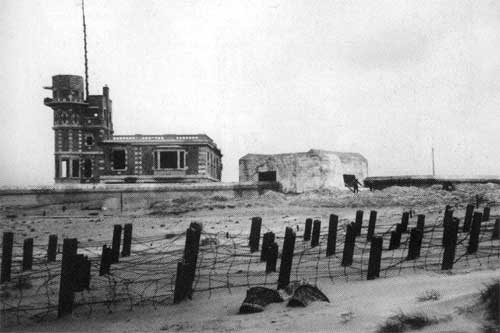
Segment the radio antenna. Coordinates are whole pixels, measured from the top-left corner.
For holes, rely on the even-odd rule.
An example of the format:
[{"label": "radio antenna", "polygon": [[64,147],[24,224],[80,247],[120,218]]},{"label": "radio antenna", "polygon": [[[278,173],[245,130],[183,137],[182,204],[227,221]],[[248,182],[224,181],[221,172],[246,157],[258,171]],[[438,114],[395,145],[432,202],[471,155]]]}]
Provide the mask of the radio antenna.
[{"label": "radio antenna", "polygon": [[84,44],[84,54],[85,74],[85,84],[86,100],[88,99],[89,93],[88,72],[88,66],[87,47],[87,43],[86,24],[85,17],[84,0],[81,1],[82,13],[83,30]]}]

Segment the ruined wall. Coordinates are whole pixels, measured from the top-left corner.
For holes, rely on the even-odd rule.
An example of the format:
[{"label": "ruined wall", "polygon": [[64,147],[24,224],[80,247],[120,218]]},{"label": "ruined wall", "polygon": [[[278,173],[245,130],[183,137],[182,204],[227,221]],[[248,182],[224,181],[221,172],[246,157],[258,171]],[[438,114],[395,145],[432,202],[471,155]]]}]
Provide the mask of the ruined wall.
[{"label": "ruined wall", "polygon": [[283,154],[273,155],[259,155],[249,154],[240,159],[239,164],[239,182],[257,182],[258,178],[259,172],[272,171],[276,171],[277,176],[277,180],[281,185],[284,192],[294,192],[298,193],[323,188],[345,188],[343,178],[343,174],[353,174],[362,182],[368,175],[368,166],[367,161],[362,155],[355,153],[339,153],[320,150],[311,150],[304,153]]}]

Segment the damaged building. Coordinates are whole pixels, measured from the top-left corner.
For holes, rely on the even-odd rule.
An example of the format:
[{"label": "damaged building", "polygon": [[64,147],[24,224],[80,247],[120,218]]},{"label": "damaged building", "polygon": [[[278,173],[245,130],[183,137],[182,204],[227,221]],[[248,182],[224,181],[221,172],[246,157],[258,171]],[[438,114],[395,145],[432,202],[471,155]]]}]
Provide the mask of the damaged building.
[{"label": "damaged building", "polygon": [[75,75],[57,75],[52,77],[52,86],[46,88],[52,91],[52,97],[44,99],[44,104],[52,109],[54,114],[55,152],[55,183],[92,183],[96,182],[113,183],[213,182],[221,180],[222,164],[222,155],[220,150],[212,139],[204,134],[177,135],[173,134],[151,135],[114,135],[112,116],[112,103],[108,86],[103,87],[102,95],[89,95],[84,98],[83,77]]},{"label": "damaged building", "polygon": [[239,182],[276,181],[280,183],[283,191],[298,193],[325,188],[336,188],[345,189],[345,184],[344,179],[352,179],[354,176],[361,184],[368,175],[368,160],[359,153],[337,152],[313,149],[307,152],[269,155],[257,154],[248,154],[239,159]]}]

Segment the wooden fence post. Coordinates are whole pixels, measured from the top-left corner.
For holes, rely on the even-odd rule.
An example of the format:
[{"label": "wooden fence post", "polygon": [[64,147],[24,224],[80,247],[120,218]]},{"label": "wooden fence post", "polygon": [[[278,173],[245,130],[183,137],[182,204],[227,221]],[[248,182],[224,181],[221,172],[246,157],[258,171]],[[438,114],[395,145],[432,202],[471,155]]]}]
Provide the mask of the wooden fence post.
[{"label": "wooden fence post", "polygon": [[483,217],[482,218],[482,213],[476,211],[473,215],[473,220],[470,233],[469,236],[469,245],[468,243],[467,253],[470,254],[477,252],[478,248],[480,230]]},{"label": "wooden fence post", "polygon": [[251,223],[251,229],[249,238],[249,242],[250,252],[254,252],[258,251],[259,247],[261,228],[262,222],[262,218],[260,217],[253,217]]},{"label": "wooden fence post", "polygon": [[466,211],[464,219],[463,229],[463,232],[469,232],[471,226],[474,209],[474,205],[470,204],[469,203],[466,207]]},{"label": "wooden fence post", "polygon": [[444,270],[452,269],[454,263],[457,238],[458,226],[458,221],[451,219],[448,223],[446,241],[443,256],[441,269]]},{"label": "wooden fence post", "polygon": [[123,245],[122,250],[122,257],[125,257],[130,256],[131,252],[132,234],[133,225],[130,223],[128,223],[124,225]]},{"label": "wooden fence post", "polygon": [[33,255],[33,238],[28,238],[24,240],[23,247],[23,254],[22,269],[23,271],[30,270],[32,269]]},{"label": "wooden fence post", "polygon": [[375,228],[377,216],[377,211],[373,210],[371,211],[370,212],[369,223],[367,233],[367,241],[371,241],[371,239],[373,236]]},{"label": "wooden fence post", "polygon": [[312,236],[311,241],[311,246],[312,248],[316,247],[319,243],[320,234],[321,226],[321,221],[319,220],[314,220]]},{"label": "wooden fence post", "polygon": [[307,218],[305,222],[305,226],[303,240],[305,241],[309,241],[311,238],[311,233],[313,220],[311,218]]},{"label": "wooden fence post", "polygon": [[269,252],[269,248],[274,241],[275,241],[275,236],[273,232],[268,232],[263,234],[263,239],[261,251],[261,255],[260,260],[262,261],[266,261],[268,260]]},{"label": "wooden fence post", "polygon": [[351,223],[346,226],[346,231],[345,240],[341,265],[344,267],[350,266],[352,265],[354,248],[355,244],[356,227],[355,224]]},{"label": "wooden fence post", "polygon": [[359,236],[361,235],[363,216],[363,210],[357,210],[356,212],[355,227],[356,225],[355,232],[355,236]]},{"label": "wooden fence post", "polygon": [[408,230],[409,216],[409,212],[404,212],[402,213],[401,224],[401,233],[406,233]]},{"label": "wooden fence post", "polygon": [[425,215],[423,214],[419,214],[417,217],[417,229],[421,231],[421,232],[423,236],[425,224]]},{"label": "wooden fence post", "polygon": [[77,252],[77,238],[71,239],[64,239],[60,279],[59,297],[58,304],[58,316],[59,318],[65,315],[72,313],[74,298],[74,293],[73,289],[75,281],[74,280],[74,258]]},{"label": "wooden fence post", "polygon": [[451,209],[446,209],[443,223],[443,227],[442,244],[443,247],[446,246],[447,242],[448,242],[447,238],[450,232],[450,226],[453,222],[453,210]]},{"label": "wooden fence post", "polygon": [[499,239],[500,229],[500,218],[497,218],[495,221],[494,227],[492,233],[492,240]]},{"label": "wooden fence post", "polygon": [[121,238],[122,226],[115,223],[113,231],[112,248],[112,252],[113,256],[112,261],[114,263],[118,263],[119,261],[120,248]]},{"label": "wooden fence post", "polygon": [[187,287],[186,286],[186,279],[185,274],[187,263],[186,265],[183,261],[179,261],[177,265],[177,266],[174,295],[174,301],[173,299],[174,304],[178,304],[180,302],[185,299]]},{"label": "wooden fence post", "polygon": [[291,271],[293,258],[295,241],[296,237],[295,233],[291,227],[287,227],[285,233],[285,237],[284,241],[279,274],[278,283],[278,289],[282,289],[289,285],[290,279],[290,273]]},{"label": "wooden fence post", "polygon": [[483,221],[489,221],[490,217],[490,208],[489,206],[485,206],[483,210]]},{"label": "wooden fence post", "polygon": [[13,246],[13,242],[14,234],[11,232],[3,232],[2,251],[2,259],[1,268],[0,283],[10,281],[11,277],[12,256]]},{"label": "wooden fence post", "polygon": [[102,250],[101,258],[99,275],[102,276],[108,274],[110,274],[110,267],[112,263],[113,257],[113,253],[111,249],[106,246],[108,245],[103,245]]},{"label": "wooden fence post", "polygon": [[329,226],[327,243],[326,256],[330,256],[336,253],[336,240],[337,236],[338,220],[338,216],[334,214],[331,214],[330,217],[329,222]]},{"label": "wooden fence post", "polygon": [[268,251],[268,255],[266,263],[266,274],[273,272],[276,272],[276,266],[278,255],[278,244],[274,242],[269,245]]},{"label": "wooden fence post", "polygon": [[47,252],[47,262],[52,262],[56,261],[57,248],[58,236],[56,235],[50,235],[49,238]]},{"label": "wooden fence post", "polygon": [[374,236],[371,241],[371,245],[369,259],[368,267],[367,280],[371,280],[379,277],[381,257],[382,251],[383,241],[383,237],[378,236]]},{"label": "wooden fence post", "polygon": [[412,260],[417,259],[420,255],[420,250],[421,244],[422,234],[421,230],[416,228],[412,228],[410,232],[410,238],[408,250],[407,260]]},{"label": "wooden fence post", "polygon": [[184,253],[184,261],[186,265],[184,269],[184,278],[186,281],[186,296],[190,299],[193,292],[192,288],[195,277],[196,269],[202,226],[198,223],[191,223],[186,233],[186,241]]},{"label": "wooden fence post", "polygon": [[397,224],[396,226],[396,230],[392,231],[391,232],[391,236],[390,240],[389,249],[390,250],[398,249],[400,246],[401,236],[401,232],[402,228],[401,224]]}]

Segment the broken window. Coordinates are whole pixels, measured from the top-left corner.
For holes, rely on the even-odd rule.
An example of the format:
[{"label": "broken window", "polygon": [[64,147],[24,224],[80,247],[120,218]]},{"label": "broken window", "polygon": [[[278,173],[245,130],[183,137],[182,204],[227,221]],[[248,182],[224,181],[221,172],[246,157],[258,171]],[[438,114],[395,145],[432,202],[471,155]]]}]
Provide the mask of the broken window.
[{"label": "broken window", "polygon": [[124,149],[119,149],[121,150],[113,150],[112,153],[112,164],[113,164],[112,168],[115,170],[122,170],[126,169],[126,154]]}]

